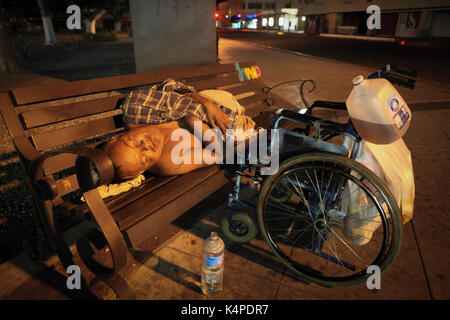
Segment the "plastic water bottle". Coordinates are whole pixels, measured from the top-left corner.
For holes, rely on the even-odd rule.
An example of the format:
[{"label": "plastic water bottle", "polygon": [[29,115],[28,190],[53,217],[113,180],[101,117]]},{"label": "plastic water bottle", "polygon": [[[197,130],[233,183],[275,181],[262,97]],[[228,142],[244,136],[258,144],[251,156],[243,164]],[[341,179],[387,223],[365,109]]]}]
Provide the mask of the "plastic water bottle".
[{"label": "plastic water bottle", "polygon": [[203,261],[201,273],[201,289],[204,295],[210,295],[219,293],[222,289],[223,276],[224,264],[224,248],[225,248],[223,240],[220,238],[216,232],[211,232],[210,236],[205,240],[203,248]]},{"label": "plastic water bottle", "polygon": [[390,144],[400,139],[407,132],[411,119],[411,111],[401,96],[391,83],[385,79],[366,79],[361,75],[353,78],[353,89],[346,102],[348,112],[354,126],[361,137],[367,141],[376,144]]}]

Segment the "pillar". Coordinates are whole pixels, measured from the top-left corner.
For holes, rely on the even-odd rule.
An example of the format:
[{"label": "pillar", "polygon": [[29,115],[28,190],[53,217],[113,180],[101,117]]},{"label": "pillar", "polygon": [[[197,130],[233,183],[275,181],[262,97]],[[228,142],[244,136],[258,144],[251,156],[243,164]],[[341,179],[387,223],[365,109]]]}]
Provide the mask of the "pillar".
[{"label": "pillar", "polygon": [[181,68],[202,65],[213,64],[217,62],[216,43],[216,32],[214,15],[216,4],[216,0],[130,0],[130,8],[136,69],[138,73]]}]

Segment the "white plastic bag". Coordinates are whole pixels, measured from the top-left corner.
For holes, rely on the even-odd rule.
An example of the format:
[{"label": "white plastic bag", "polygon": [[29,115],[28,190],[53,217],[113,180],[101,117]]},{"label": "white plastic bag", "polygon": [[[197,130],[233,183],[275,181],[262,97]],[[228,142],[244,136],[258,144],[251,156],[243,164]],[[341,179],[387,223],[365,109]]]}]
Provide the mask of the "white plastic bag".
[{"label": "white plastic bag", "polygon": [[[403,223],[407,223],[412,218],[414,205],[415,189],[414,177],[411,154],[402,138],[388,145],[380,145],[374,144],[364,141],[361,144],[362,149],[357,155],[361,155],[361,159],[355,159],[365,165],[364,160],[369,157],[374,158],[380,166],[374,170],[368,167],[379,176],[390,190],[395,198],[400,209]],[[366,152],[366,156],[361,154]]]},{"label": "white plastic bag", "polygon": [[[389,188],[397,203],[400,209],[402,218],[402,223],[406,223],[413,217],[413,212],[415,193],[415,187],[411,155],[402,138],[390,144],[380,145],[370,143],[366,141],[362,141],[356,159],[359,162],[375,173],[385,184]],[[376,208],[369,205],[367,198],[363,195],[361,190],[357,191],[357,186],[350,181],[344,191],[344,198],[349,200],[342,205],[347,210],[343,231],[347,238],[359,245],[363,245],[369,241],[373,233],[382,224]]]},{"label": "white plastic bag", "polygon": [[343,233],[350,241],[360,246],[364,245],[370,241],[373,234],[381,224],[381,219],[379,214],[377,208],[373,206],[373,202],[365,194],[358,185],[350,181],[349,181],[344,190],[342,206],[345,209],[346,213],[343,223]]}]

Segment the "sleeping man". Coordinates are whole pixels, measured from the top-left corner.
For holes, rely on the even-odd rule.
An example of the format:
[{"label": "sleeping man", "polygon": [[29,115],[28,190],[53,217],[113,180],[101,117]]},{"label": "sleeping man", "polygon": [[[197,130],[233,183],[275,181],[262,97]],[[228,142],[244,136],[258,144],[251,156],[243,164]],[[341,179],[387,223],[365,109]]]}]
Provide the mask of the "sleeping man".
[{"label": "sleeping man", "polygon": [[223,133],[230,131],[226,129],[240,129],[244,132],[250,132],[254,127],[254,122],[248,117],[244,115],[244,109],[229,92],[218,90],[207,90],[196,92],[195,88],[188,86],[169,78],[161,84],[157,85],[145,90],[137,90],[130,92],[122,106],[126,131],[112,138],[107,144],[105,148],[114,165],[116,179],[125,180],[134,179],[145,171],[158,175],[179,175],[212,164],[216,156],[207,145],[211,143],[222,143],[221,134],[211,136],[208,143],[203,143],[204,138],[203,134],[210,129],[216,129]]}]

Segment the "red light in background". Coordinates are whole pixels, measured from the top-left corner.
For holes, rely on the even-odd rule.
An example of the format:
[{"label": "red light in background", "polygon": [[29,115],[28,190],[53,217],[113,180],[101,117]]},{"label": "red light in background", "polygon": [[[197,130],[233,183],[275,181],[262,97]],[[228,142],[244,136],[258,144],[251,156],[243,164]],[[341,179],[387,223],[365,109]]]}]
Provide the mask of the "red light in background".
[{"label": "red light in background", "polygon": [[220,19],[220,14],[217,10],[215,13],[215,19],[218,20]]}]

